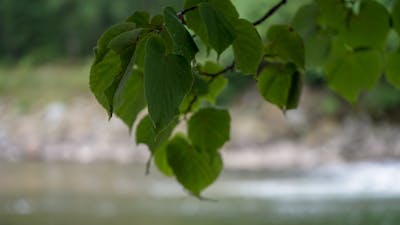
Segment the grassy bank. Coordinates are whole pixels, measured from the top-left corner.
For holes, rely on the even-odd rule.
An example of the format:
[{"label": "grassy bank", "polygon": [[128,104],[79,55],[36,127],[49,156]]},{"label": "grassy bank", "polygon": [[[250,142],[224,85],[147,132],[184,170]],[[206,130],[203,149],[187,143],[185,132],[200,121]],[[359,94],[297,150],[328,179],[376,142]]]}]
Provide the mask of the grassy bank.
[{"label": "grassy bank", "polygon": [[59,62],[37,66],[21,65],[10,67],[0,67],[0,101],[2,104],[13,105],[23,110],[42,105],[54,101],[60,101],[65,102],[75,97],[89,94],[88,80],[89,76],[89,61],[76,63],[66,62]]}]

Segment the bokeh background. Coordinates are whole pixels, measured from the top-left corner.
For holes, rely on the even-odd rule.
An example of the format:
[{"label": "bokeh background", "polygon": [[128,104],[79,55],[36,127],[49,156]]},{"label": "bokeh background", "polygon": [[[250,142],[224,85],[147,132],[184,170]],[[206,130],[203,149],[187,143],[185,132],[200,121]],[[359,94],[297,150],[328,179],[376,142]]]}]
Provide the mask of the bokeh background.
[{"label": "bokeh background", "polygon": [[[350,105],[326,88],[324,76],[315,72],[306,74],[306,86],[298,109],[284,114],[260,97],[253,81],[236,73],[227,74],[229,84],[217,102],[220,106],[231,108],[232,128],[231,141],[223,149],[225,169],[219,180],[205,192],[205,196],[218,201],[200,201],[186,194],[173,178],[162,177],[153,167],[150,176],[145,176],[145,164],[149,156],[146,147],[137,145],[122,122],[114,118],[108,121],[106,113],[90,93],[88,85],[89,69],[96,40],[107,27],[127,17],[135,10],[147,10],[154,14],[160,12],[167,5],[172,5],[178,10],[182,9],[182,0],[85,0],[0,0],[0,225],[121,224],[212,224],[353,225],[400,225],[400,92],[382,79],[374,89],[362,95],[358,104]],[[233,0],[243,18],[255,20],[277,1]],[[288,23],[298,7],[308,0],[291,1],[259,29],[263,36],[269,24]],[[398,46],[396,35],[390,35],[389,47]]]}]

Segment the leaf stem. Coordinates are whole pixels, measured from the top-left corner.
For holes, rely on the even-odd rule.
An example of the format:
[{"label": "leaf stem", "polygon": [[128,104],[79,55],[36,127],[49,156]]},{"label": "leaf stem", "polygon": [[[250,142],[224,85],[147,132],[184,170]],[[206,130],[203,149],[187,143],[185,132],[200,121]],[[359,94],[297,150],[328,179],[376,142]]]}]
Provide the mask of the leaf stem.
[{"label": "leaf stem", "polygon": [[282,0],[273,7],[262,17],[253,23],[254,26],[260,25],[262,23],[274,14],[281,7],[288,2],[286,1],[288,0]]}]

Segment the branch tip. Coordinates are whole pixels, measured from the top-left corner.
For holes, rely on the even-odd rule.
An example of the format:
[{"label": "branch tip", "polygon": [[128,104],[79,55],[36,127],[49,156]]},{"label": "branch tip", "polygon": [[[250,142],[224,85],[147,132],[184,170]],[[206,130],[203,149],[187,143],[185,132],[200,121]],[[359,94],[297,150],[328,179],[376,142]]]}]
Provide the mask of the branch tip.
[{"label": "branch tip", "polygon": [[287,0],[282,0],[273,7],[262,17],[253,23],[254,26],[260,25],[262,23],[277,12],[281,7],[287,3]]}]

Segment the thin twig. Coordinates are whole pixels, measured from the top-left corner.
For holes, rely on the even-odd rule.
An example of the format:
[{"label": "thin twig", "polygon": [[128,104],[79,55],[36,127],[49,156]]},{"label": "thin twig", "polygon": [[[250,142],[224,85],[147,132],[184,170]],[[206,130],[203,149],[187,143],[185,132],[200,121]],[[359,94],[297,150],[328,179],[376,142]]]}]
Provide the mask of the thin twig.
[{"label": "thin twig", "polygon": [[189,104],[189,105],[185,111],[184,113],[185,115],[189,113],[191,110],[194,104],[198,99],[198,96],[197,95],[195,96],[194,97]]},{"label": "thin twig", "polygon": [[222,70],[216,73],[210,73],[204,72],[200,72],[201,75],[212,77],[216,77],[227,72],[228,72],[228,71],[233,69],[235,65],[235,62],[232,62],[231,64]]},{"label": "thin twig", "polygon": [[192,6],[177,13],[177,17],[181,20],[182,24],[186,24],[186,22],[184,16],[185,14],[198,8],[198,6]]},{"label": "thin twig", "polygon": [[198,8],[197,4],[196,6],[193,6],[183,10],[177,13],[178,16],[184,15],[185,14]]},{"label": "thin twig", "polygon": [[281,7],[285,4],[286,4],[287,0],[282,0],[273,7],[262,17],[253,23],[254,26],[256,26],[262,23],[270,17]]},{"label": "thin twig", "polygon": [[[201,73],[199,74],[210,77],[212,78],[206,83],[210,84],[219,76],[229,71],[234,69],[235,63],[236,62],[232,62],[231,64],[222,70],[216,73],[199,72]],[[186,115],[187,114],[191,111],[194,104],[198,99],[200,97],[196,95],[191,101],[189,104],[188,108],[186,109],[184,114]]]}]

